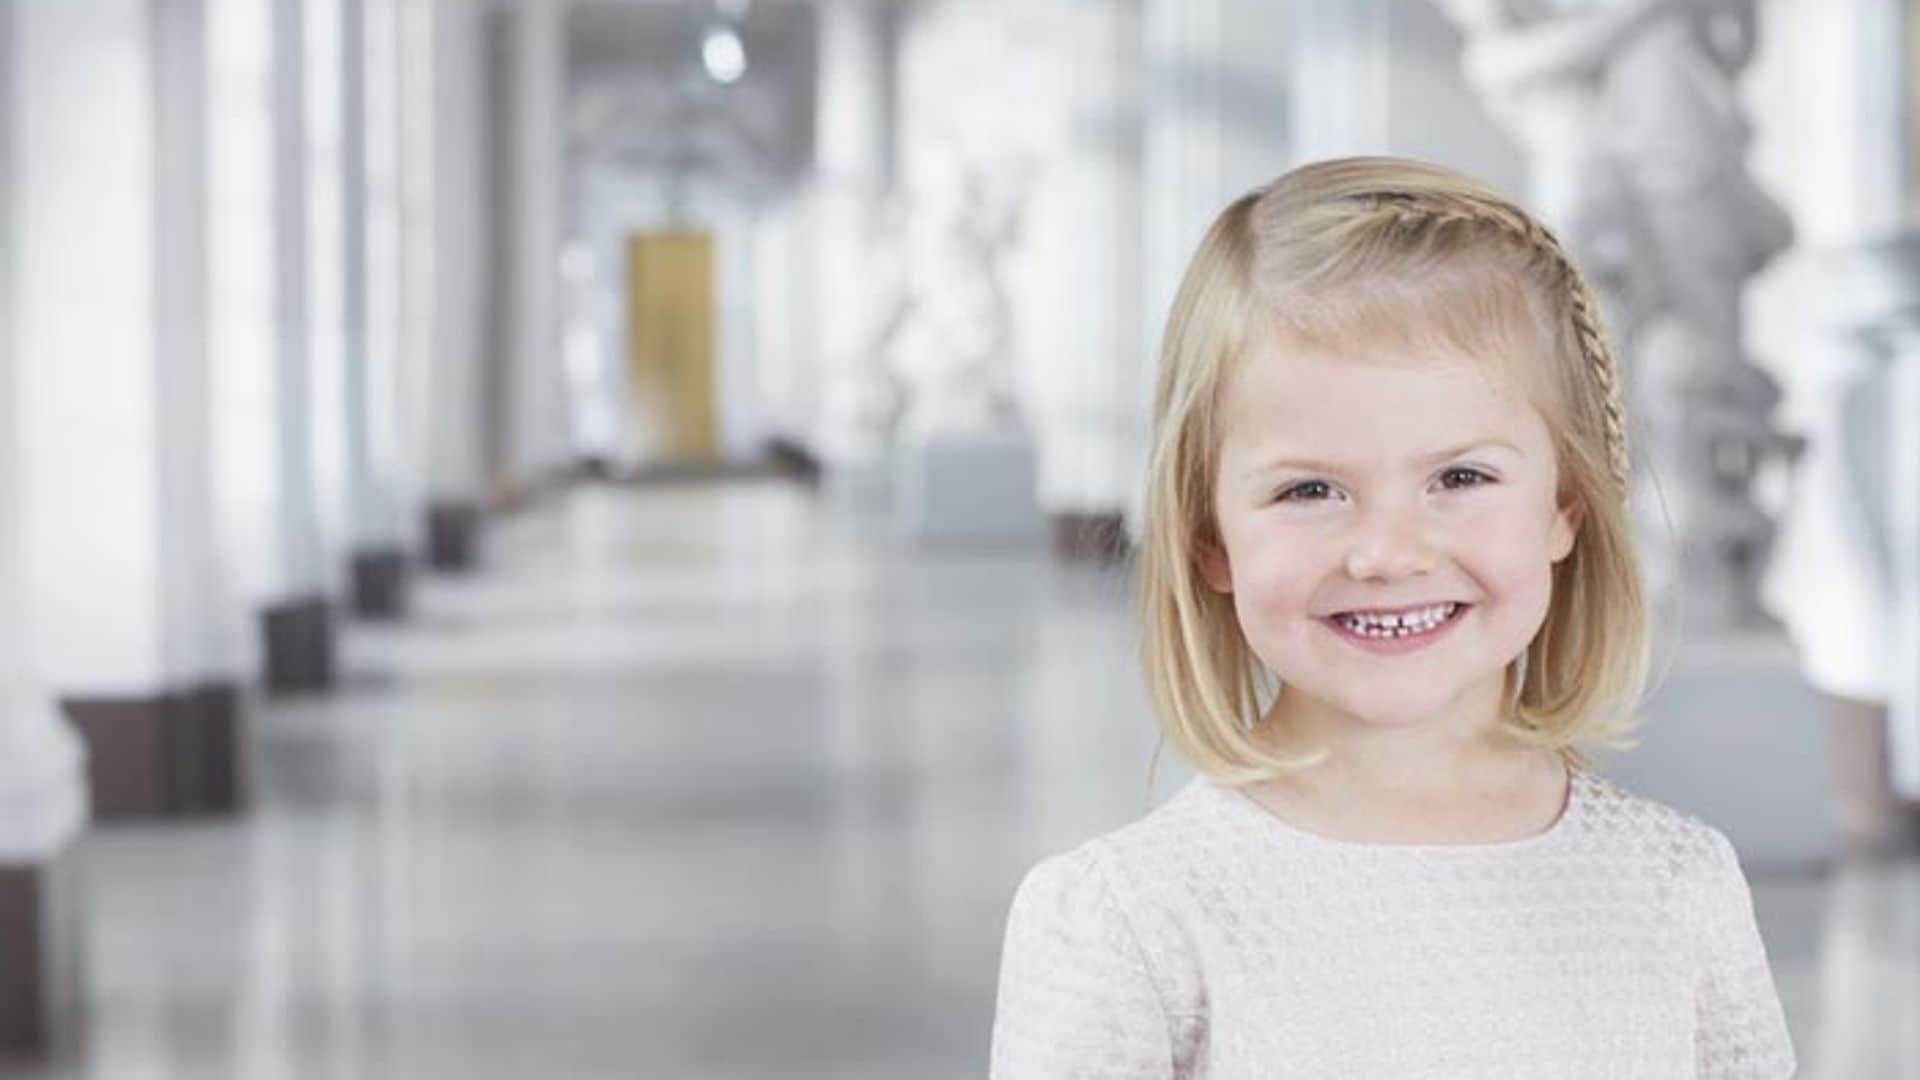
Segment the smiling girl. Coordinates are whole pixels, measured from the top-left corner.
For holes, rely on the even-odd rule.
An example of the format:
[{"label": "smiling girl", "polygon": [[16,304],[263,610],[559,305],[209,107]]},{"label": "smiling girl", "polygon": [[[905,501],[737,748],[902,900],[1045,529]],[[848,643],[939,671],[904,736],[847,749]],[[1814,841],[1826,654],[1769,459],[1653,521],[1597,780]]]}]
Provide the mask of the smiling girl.
[{"label": "smiling girl", "polygon": [[995,1078],[1244,1077],[1786,1077],[1795,1061],[1740,864],[1725,835],[1694,817],[1630,793],[1590,770],[1575,742],[1622,746],[1645,681],[1649,635],[1627,504],[1628,458],[1617,373],[1589,287],[1553,235],[1519,207],[1475,181],[1429,163],[1358,157],[1309,165],[1237,200],[1216,219],[1185,274],[1166,332],[1157,394],[1139,578],[1146,678],[1166,740],[1199,775],[1144,819],[1041,862],[1023,880],[1009,914],[991,1051]]}]

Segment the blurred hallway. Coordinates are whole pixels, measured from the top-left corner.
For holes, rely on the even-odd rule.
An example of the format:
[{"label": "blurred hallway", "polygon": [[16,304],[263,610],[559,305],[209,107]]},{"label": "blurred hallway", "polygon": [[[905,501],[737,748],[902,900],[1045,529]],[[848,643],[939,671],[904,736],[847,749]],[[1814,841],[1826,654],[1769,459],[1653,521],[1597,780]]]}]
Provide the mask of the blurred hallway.
[{"label": "blurred hallway", "polygon": [[[782,482],[578,490],[496,527],[485,576],[422,581],[416,619],[396,627],[355,626],[344,641],[347,689],[331,697],[261,703],[248,752],[255,809],[244,818],[89,831],[79,847],[90,893],[83,921],[92,1004],[83,1062],[21,1077],[409,1077],[959,1078],[981,1076],[1005,904],[1025,865],[1140,812],[1151,737],[1135,688],[1124,574],[1023,553],[910,551],[877,524]],[[1837,878],[1754,876],[1758,910],[1808,1077],[1897,1077],[1920,1067],[1920,866],[1910,862]],[[1155,788],[1164,795],[1188,774],[1169,761]]]},{"label": "blurred hallway", "polygon": [[1004,905],[1024,864],[1142,802],[1149,721],[1137,709],[1119,576],[1027,555],[903,556],[857,520],[827,518],[800,488],[759,483],[725,488],[588,489],[497,528],[485,578],[422,580],[416,618],[394,630],[357,625],[344,642],[347,689],[331,698],[261,703],[249,753],[255,810],[243,819],[93,831],[81,842],[91,901],[85,918],[92,1007],[84,1068],[56,1075],[111,1077],[441,1076],[956,1077],[980,1074]]}]

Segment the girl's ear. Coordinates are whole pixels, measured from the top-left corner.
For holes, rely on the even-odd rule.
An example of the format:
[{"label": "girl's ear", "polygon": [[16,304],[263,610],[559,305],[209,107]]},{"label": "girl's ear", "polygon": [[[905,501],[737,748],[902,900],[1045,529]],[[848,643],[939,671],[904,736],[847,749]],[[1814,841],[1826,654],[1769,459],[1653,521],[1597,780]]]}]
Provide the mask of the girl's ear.
[{"label": "girl's ear", "polygon": [[1223,546],[1212,529],[1208,528],[1198,534],[1194,542],[1194,562],[1203,580],[1213,591],[1223,594],[1229,594],[1233,592],[1230,562]]},{"label": "girl's ear", "polygon": [[1570,495],[1563,500],[1556,511],[1549,535],[1550,562],[1558,563],[1571,553],[1584,516],[1584,504],[1577,495]]}]

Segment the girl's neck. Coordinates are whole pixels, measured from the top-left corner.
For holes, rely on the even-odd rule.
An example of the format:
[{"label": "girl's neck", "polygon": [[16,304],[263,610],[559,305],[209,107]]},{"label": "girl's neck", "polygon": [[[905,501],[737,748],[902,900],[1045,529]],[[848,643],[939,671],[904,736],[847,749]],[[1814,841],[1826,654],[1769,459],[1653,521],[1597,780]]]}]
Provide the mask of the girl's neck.
[{"label": "girl's neck", "polygon": [[1472,796],[1512,784],[1517,772],[1537,769],[1552,753],[1525,746],[1500,733],[1497,722],[1505,691],[1498,681],[1444,715],[1413,723],[1383,724],[1344,715],[1302,695],[1282,693],[1262,724],[1263,740],[1274,749],[1294,756],[1326,748],[1329,759],[1299,775],[1302,787],[1341,793],[1343,797],[1394,801],[1435,802],[1458,796]]}]

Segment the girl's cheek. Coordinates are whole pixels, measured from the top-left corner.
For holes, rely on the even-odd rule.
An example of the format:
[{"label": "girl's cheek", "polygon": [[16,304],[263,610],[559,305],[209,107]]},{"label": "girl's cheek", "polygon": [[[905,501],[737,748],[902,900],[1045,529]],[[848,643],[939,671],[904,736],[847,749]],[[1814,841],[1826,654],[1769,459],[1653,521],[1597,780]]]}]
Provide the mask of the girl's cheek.
[{"label": "girl's cheek", "polygon": [[1477,522],[1470,534],[1471,539],[1463,548],[1473,563],[1489,576],[1506,580],[1528,580],[1551,571],[1548,547],[1549,534],[1546,524],[1517,506],[1488,516]]},{"label": "girl's cheek", "polygon": [[1267,618],[1293,616],[1305,604],[1319,579],[1324,576],[1325,554],[1321,546],[1305,535],[1285,536],[1269,534],[1248,545],[1243,558],[1235,563],[1236,590],[1250,595],[1241,597],[1240,603],[1250,603]]}]

